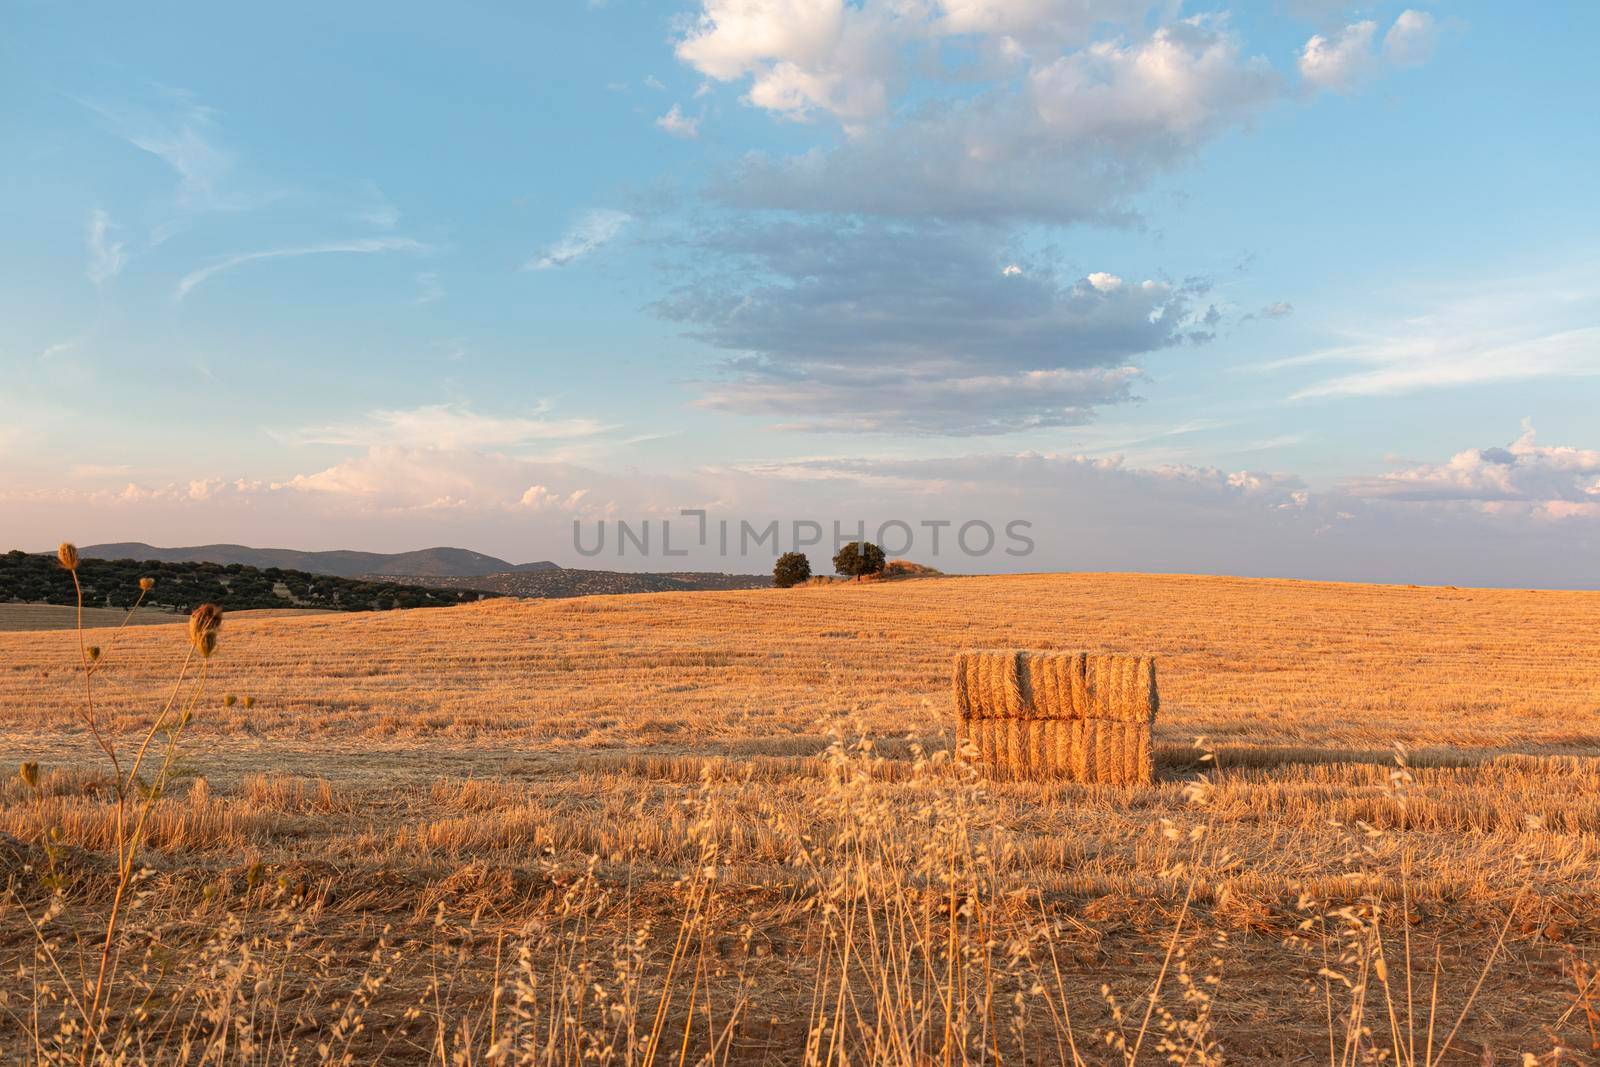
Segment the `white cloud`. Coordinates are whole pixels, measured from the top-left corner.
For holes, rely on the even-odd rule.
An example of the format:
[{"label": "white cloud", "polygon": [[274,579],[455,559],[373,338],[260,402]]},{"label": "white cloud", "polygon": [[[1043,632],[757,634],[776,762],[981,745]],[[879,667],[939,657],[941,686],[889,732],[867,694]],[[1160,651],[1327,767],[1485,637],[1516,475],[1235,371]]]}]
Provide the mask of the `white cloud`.
[{"label": "white cloud", "polygon": [[710,78],[725,82],[751,77],[748,99],[757,106],[801,118],[816,107],[850,119],[881,113],[888,101],[883,69],[893,62],[893,41],[883,3],[869,2],[857,8],[838,0],[706,0],[700,18],[676,46],[679,58]]},{"label": "white cloud", "polygon": [[232,255],[185,275],[179,282],[175,290],[175,298],[181,300],[201,284],[217,275],[254,261],[326,254],[368,254],[398,251],[427,251],[429,246],[408,238],[378,238],[267,250]]},{"label": "white cloud", "polygon": [[1419,66],[1431,58],[1436,34],[1436,25],[1433,15],[1408,8],[1400,14],[1383,37],[1381,57],[1376,47],[1377,22],[1369,20],[1350,23],[1332,37],[1315,35],[1308,40],[1299,57],[1299,70],[1305,82],[1313,87],[1338,92],[1350,92],[1371,78],[1380,67],[1380,59],[1396,67]]},{"label": "white cloud", "polygon": [[163,90],[159,98],[148,105],[129,103],[108,104],[83,100],[83,104],[108,121],[114,133],[133,146],[162,160],[179,176],[178,203],[184,208],[201,211],[226,211],[251,209],[277,196],[270,192],[247,192],[238,188],[235,154],[216,144],[218,111],[200,103],[192,94],[179,90]]},{"label": "white cloud", "polygon": [[1408,331],[1408,335],[1323,350],[1301,359],[1305,361],[1368,364],[1374,368],[1329,378],[1297,390],[1290,399],[1389,395],[1432,388],[1554,377],[1600,376],[1600,326],[1520,337],[1501,338],[1454,331]]},{"label": "white cloud", "polygon": [[[652,509],[651,490],[638,479],[622,478],[569,464],[525,459],[464,448],[377,446],[327,468],[271,484],[267,494],[313,500],[313,507],[401,514],[448,510],[482,521],[500,516],[525,518],[531,513],[564,516],[564,523],[574,516],[606,515],[615,507],[607,494],[620,493],[632,509]],[[673,485],[673,479],[660,479],[660,486]]]},{"label": "white cloud", "polygon": [[983,435],[1090,422],[1099,407],[1129,401],[1133,383],[1143,375],[1136,367],[1066,369],[1050,368],[1014,372],[976,373],[942,367],[921,373],[911,368],[876,369],[837,365],[801,380],[747,375],[735,381],[710,387],[696,404],[706,408],[781,417],[780,429],[835,432],[903,432],[948,435]]},{"label": "white cloud", "polygon": [[87,243],[89,258],[86,273],[89,280],[98,286],[121,272],[126,262],[123,242],[110,239],[110,234],[114,227],[107,212],[95,208],[90,214],[87,230]]},{"label": "white cloud", "polygon": [[1282,94],[1282,81],[1263,58],[1244,56],[1239,41],[1220,19],[1195,17],[1136,38],[1098,41],[1063,55],[1016,58],[1010,71],[953,96],[947,92],[871,123],[852,119],[848,136],[837,146],[787,158],[749,155],[718,192],[739,206],[956,219],[1127,220],[1130,199],[1157,173],[1178,163],[1224,132],[1244,124]]},{"label": "white cloud", "polygon": [[667,112],[656,119],[655,124],[658,128],[673,136],[685,139],[696,139],[699,134],[700,118],[684,115],[679,104],[673,104]]},{"label": "white cloud", "polygon": [[559,240],[523,265],[523,270],[545,270],[564,266],[595,251],[617,237],[632,220],[632,216],[624,212],[608,209],[596,209],[587,213]]},{"label": "white cloud", "polygon": [[[1254,370],[1296,373],[1314,369],[1320,376],[1293,389],[1293,399],[1391,395],[1427,389],[1546,378],[1578,378],[1600,376],[1600,289],[1588,283],[1594,275],[1591,264],[1580,262],[1534,276],[1492,278],[1470,283],[1415,285],[1385,289],[1369,294],[1358,324],[1350,328],[1324,327],[1323,333],[1344,337],[1342,343],[1258,365]],[[1404,311],[1386,315],[1378,309],[1386,303]]]},{"label": "white cloud", "polygon": [[1308,40],[1299,58],[1300,73],[1305,81],[1319,88],[1342,92],[1352,89],[1370,73],[1374,66],[1373,41],[1378,25],[1369,19],[1346,25],[1333,39],[1317,34]]},{"label": "white cloud", "polygon": [[543,417],[542,408],[529,415],[499,416],[479,414],[464,406],[440,404],[408,409],[376,410],[355,421],[303,428],[281,436],[294,443],[369,447],[378,446],[423,447],[446,449],[502,448],[543,441],[589,436],[605,431],[607,427],[591,419],[554,420]]},{"label": "white cloud", "polygon": [[1426,62],[1432,56],[1437,30],[1436,22],[1431,14],[1409,9],[1400,14],[1385,36],[1384,41],[1384,50],[1387,60],[1399,66],[1415,66]]},{"label": "white cloud", "polygon": [[[380,446],[325,468],[271,482],[208,476],[114,489],[26,489],[11,481],[0,487],[0,503],[23,542],[50,543],[65,529],[111,540],[136,527],[153,540],[241,540],[304,545],[307,531],[356,545],[460,544],[520,559],[547,557],[580,566],[757,571],[771,567],[770,551],[720,557],[715,534],[701,547],[679,508],[706,507],[711,520],[811,519],[849,529],[861,520],[874,538],[879,524],[892,518],[912,525],[921,539],[911,555],[949,570],[1129,570],[1288,576],[1347,580],[1570,587],[1600,584],[1600,555],[1591,550],[1600,522],[1600,450],[1544,447],[1527,434],[1505,449],[1472,449],[1440,464],[1416,463],[1382,477],[1317,491],[1287,472],[1183,464],[1134,467],[1118,458],[1031,452],[994,452],[921,459],[824,456],[683,471],[610,471],[463,449]],[[614,534],[605,562],[583,562],[572,549],[572,519],[584,519],[590,544],[600,517],[652,522],[658,551],[662,519],[673,520],[673,543],[692,552],[688,558],[616,556]],[[953,528],[945,527],[940,555],[932,554],[923,520],[985,520],[999,532],[1010,520],[1027,520],[1037,549],[1029,556],[971,558],[957,550]]]},{"label": "white cloud", "polygon": [[519,501],[521,507],[537,511],[552,511],[577,512],[589,490],[583,488],[577,489],[563,495],[543,485],[533,485],[525,491]]},{"label": "white cloud", "polygon": [[1492,512],[1524,511],[1553,518],[1600,517],[1600,450],[1540,446],[1532,427],[1525,421],[1523,434],[1507,446],[1463,450],[1443,464],[1416,463],[1376,478],[1351,480],[1347,490],[1358,496],[1409,501],[1464,502]]},{"label": "white cloud", "polygon": [[723,83],[749,78],[748,103],[802,121],[821,111],[852,124],[884,116],[907,78],[907,68],[927,65],[929,50],[948,38],[976,39],[998,56],[1016,58],[1031,46],[1056,46],[1084,39],[1093,28],[1102,24],[1137,23],[1146,5],[1128,0],[1084,0],[1066,5],[1054,0],[864,0],[860,4],[837,0],[703,0],[701,13],[677,43],[677,56],[703,74]]}]

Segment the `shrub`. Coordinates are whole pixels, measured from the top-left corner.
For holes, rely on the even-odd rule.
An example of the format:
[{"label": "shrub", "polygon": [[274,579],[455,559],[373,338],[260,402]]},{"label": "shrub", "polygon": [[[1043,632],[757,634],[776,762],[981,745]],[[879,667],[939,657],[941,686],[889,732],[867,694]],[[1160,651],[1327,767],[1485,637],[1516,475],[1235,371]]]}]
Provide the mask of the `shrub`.
[{"label": "shrub", "polygon": [[941,576],[943,573],[932,567],[903,559],[896,559],[888,562],[885,567],[883,573],[885,577],[902,577]]},{"label": "shrub", "polygon": [[807,582],[811,576],[811,569],[808,557],[801,552],[788,552],[781,555],[776,562],[773,574],[774,585],[779,588],[788,588]]},{"label": "shrub", "polygon": [[857,578],[882,573],[886,563],[885,553],[880,547],[869,542],[850,542],[833,557],[833,563],[836,573]]}]

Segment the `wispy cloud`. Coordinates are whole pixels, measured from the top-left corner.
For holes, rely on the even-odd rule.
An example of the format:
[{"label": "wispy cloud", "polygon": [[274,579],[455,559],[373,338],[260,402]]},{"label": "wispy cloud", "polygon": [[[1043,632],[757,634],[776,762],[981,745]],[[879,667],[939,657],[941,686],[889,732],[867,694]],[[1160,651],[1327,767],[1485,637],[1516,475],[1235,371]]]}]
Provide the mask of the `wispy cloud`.
[{"label": "wispy cloud", "polygon": [[216,144],[217,111],[198,102],[191,93],[167,88],[156,106],[84,100],[80,102],[106,120],[115,134],[137,148],[161,159],[179,176],[178,201],[184,207],[197,210],[240,210],[250,208],[272,198],[271,194],[248,194],[229,187],[236,160],[234,154]]},{"label": "wispy cloud", "polygon": [[281,436],[293,443],[369,447],[391,446],[448,449],[488,449],[512,447],[533,442],[583,437],[604,432],[608,427],[592,419],[552,419],[544,417],[546,408],[541,405],[526,415],[501,416],[481,414],[463,405],[439,404],[407,409],[373,410],[357,420],[302,428]]},{"label": "wispy cloud", "polygon": [[[1600,289],[1590,284],[1594,264],[1581,260],[1540,274],[1384,289],[1368,294],[1357,326],[1342,329],[1336,324],[1322,331],[1336,342],[1308,352],[1237,369],[1253,372],[1310,371],[1317,379],[1296,385],[1290,396],[1294,399],[1391,395],[1433,388],[1538,379],[1600,375]],[[1381,304],[1404,309],[1385,316]]]},{"label": "wispy cloud", "polygon": [[366,254],[401,251],[426,251],[429,246],[409,238],[382,238],[348,241],[259,251],[232,255],[185,275],[179,282],[175,291],[175,298],[181,300],[200,285],[216,275],[253,261],[327,254]]},{"label": "wispy cloud", "polygon": [[419,288],[415,303],[422,304],[429,304],[443,298],[445,294],[438,272],[422,272],[417,275],[415,279]]},{"label": "wispy cloud", "polygon": [[368,180],[363,183],[364,206],[357,212],[356,217],[361,221],[382,230],[394,230],[400,223],[400,210],[384,193],[375,181]]},{"label": "wispy cloud", "polygon": [[95,208],[90,214],[87,229],[88,264],[85,271],[88,279],[97,286],[120,273],[127,261],[123,243],[112,239],[110,235],[114,227],[107,212]]},{"label": "wispy cloud", "polygon": [[1503,339],[1450,332],[1368,342],[1324,350],[1303,358],[1307,361],[1368,364],[1373,368],[1327,379],[1293,392],[1291,399],[1388,395],[1430,388],[1552,377],[1600,375],[1600,326],[1517,338]]},{"label": "wispy cloud", "polygon": [[624,212],[608,209],[596,209],[587,213],[561,238],[523,265],[523,270],[545,270],[564,266],[595,251],[616,238],[632,220],[632,216]]}]

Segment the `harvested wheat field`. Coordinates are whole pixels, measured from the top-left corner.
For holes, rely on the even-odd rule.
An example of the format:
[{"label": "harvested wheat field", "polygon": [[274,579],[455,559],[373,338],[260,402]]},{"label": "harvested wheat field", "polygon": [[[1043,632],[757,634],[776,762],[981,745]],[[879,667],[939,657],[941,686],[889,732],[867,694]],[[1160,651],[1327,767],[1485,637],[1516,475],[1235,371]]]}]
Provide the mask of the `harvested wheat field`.
[{"label": "harvested wheat field", "polygon": [[[114,773],[79,716],[86,685],[73,633],[0,633],[0,878],[0,1047],[23,1062],[121,1056],[127,1062],[306,1063],[1589,1063],[1600,1062],[1600,594],[1369,586],[1139,575],[1042,575],[610,597],[225,623],[214,658],[191,660],[176,706],[193,712],[180,733],[171,716],[151,750],[177,742],[163,795],[139,791],[127,808],[149,811],[145,846],[115,941],[116,977],[87,1044],[79,1028],[118,878]],[[1161,676],[1152,786],[985,780],[947,757],[956,732],[951,657],[969,648],[1108,651],[1155,656]],[[181,626],[122,630],[92,673],[97,722],[127,760],[164,705],[190,646]]]},{"label": "harvested wheat field", "polygon": [[[0,631],[21,631],[75,629],[78,622],[76,609],[67,605],[0,603]],[[85,628],[115,627],[123,624],[134,625],[169,624],[181,621],[181,617],[167,611],[145,608],[141,608],[131,615],[126,611],[109,608],[84,608],[82,623]]]}]

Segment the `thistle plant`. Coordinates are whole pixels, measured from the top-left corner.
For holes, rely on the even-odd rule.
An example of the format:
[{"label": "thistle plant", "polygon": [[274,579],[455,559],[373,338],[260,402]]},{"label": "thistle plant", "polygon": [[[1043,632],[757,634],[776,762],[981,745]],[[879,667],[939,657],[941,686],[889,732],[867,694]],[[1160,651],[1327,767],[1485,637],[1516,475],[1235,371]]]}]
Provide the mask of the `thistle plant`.
[{"label": "thistle plant", "polygon": [[[168,697],[145,731],[126,763],[114,729],[102,722],[95,704],[94,676],[105,664],[103,648],[86,644],[83,622],[83,592],[78,573],[81,560],[77,547],[68,541],[58,547],[57,560],[72,576],[76,593],[77,633],[85,696],[78,713],[93,740],[111,765],[115,808],[116,882],[93,976],[79,1002],[84,1031],[78,1061],[86,1067],[98,1052],[107,1053],[101,1042],[107,993],[115,985],[119,956],[117,940],[149,820],[170,781],[183,734],[204,691],[211,659],[216,650],[223,614],[218,605],[207,603],[193,610],[188,622],[189,649]],[[112,636],[113,641],[154,586],[153,577],[139,579],[140,595]],[[152,764],[156,768],[147,786],[139,775]],[[191,667],[198,654],[199,669],[191,678]],[[25,765],[22,773],[27,779],[30,768]]]}]

